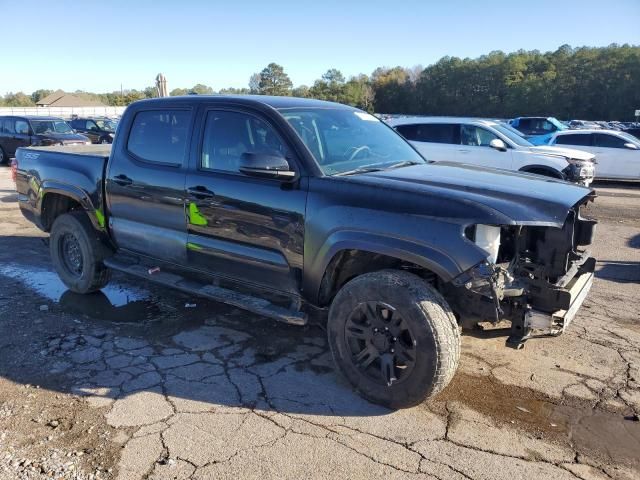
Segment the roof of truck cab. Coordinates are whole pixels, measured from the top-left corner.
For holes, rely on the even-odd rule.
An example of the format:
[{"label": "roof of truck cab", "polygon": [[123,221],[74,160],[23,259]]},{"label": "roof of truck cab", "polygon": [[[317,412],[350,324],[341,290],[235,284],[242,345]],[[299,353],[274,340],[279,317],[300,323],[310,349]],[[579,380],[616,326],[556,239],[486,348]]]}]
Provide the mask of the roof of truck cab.
[{"label": "roof of truck cab", "polygon": [[299,108],[324,108],[341,109],[339,108],[354,110],[354,107],[337,103],[313,99],[282,96],[250,95],[183,95],[185,96],[166,97],[142,100],[134,103],[138,104],[147,103],[184,103],[185,100],[195,103],[206,103],[227,102],[231,101],[243,104],[250,105],[260,104],[270,106],[276,109]]}]

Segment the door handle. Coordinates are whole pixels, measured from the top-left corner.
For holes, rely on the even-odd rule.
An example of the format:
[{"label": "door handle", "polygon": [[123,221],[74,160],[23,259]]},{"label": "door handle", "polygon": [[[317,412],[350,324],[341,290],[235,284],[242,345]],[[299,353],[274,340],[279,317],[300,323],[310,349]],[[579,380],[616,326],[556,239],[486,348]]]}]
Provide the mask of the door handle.
[{"label": "door handle", "polygon": [[471,151],[467,149],[459,149],[458,152],[463,153],[468,153]]},{"label": "door handle", "polygon": [[125,175],[124,174],[120,174],[120,175],[115,176],[113,180],[116,184],[123,186],[127,186],[132,184],[133,180]]},{"label": "door handle", "polygon": [[192,196],[198,199],[210,198],[215,196],[215,193],[204,186],[197,186],[193,187],[187,188],[187,192]]}]

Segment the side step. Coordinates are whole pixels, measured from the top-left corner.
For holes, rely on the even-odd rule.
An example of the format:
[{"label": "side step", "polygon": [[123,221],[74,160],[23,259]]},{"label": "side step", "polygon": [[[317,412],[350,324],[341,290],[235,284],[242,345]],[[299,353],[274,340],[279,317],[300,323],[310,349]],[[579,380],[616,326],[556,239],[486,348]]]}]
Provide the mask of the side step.
[{"label": "side step", "polygon": [[213,285],[185,278],[177,274],[160,271],[149,273],[149,267],[141,264],[133,264],[120,260],[115,256],[104,260],[104,264],[110,268],[172,288],[188,293],[208,298],[212,300],[231,305],[267,317],[293,325],[307,325],[307,315],[300,311],[292,310],[273,304],[267,300]]}]

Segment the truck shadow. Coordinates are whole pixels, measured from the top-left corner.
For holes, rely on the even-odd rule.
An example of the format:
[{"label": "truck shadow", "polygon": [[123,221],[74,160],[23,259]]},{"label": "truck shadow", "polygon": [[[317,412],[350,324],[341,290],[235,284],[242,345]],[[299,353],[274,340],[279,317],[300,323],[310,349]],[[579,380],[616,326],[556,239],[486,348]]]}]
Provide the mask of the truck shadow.
[{"label": "truck shadow", "polygon": [[[24,261],[7,263],[5,254],[0,257],[0,326],[10,334],[0,341],[0,375],[13,381],[62,392],[87,396],[91,402],[124,402],[144,392],[153,392],[175,405],[177,411],[209,411],[221,407],[243,407],[288,413],[340,416],[360,416],[383,415],[390,411],[365,401],[335,372],[324,329],[319,325],[289,326],[222,304],[192,297],[145,282],[137,282],[115,275],[111,283],[99,293],[80,295],[67,290],[50,267],[46,249],[37,238],[13,237],[34,254]],[[20,320],[7,325],[10,315],[16,313]],[[1,237],[1,248],[11,237]]]}]

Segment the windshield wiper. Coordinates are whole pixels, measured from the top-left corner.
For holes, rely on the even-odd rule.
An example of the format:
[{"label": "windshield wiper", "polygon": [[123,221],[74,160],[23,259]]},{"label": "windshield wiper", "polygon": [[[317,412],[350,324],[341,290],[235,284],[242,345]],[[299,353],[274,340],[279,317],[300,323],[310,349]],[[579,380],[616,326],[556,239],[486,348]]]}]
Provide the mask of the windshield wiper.
[{"label": "windshield wiper", "polygon": [[391,169],[418,164],[418,162],[412,161],[404,161],[393,164],[377,163],[363,166],[350,170],[334,174],[333,176],[344,176],[362,173],[367,173],[386,170]]},{"label": "windshield wiper", "polygon": [[406,166],[418,165],[420,162],[413,161],[407,160],[409,161],[402,161],[388,166],[384,169],[391,169],[400,168]]}]

